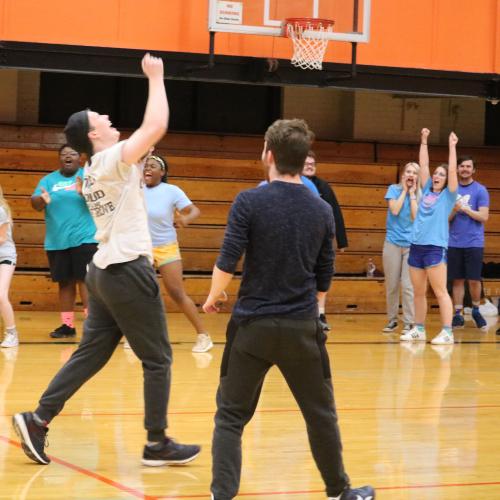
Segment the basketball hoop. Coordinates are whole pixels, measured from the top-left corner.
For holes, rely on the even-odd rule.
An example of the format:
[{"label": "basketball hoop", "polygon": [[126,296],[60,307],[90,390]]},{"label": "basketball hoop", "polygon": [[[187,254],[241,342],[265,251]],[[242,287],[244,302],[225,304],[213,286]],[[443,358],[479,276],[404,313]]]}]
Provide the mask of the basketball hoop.
[{"label": "basketball hoop", "polygon": [[333,31],[334,20],[315,18],[287,18],[284,23],[283,35],[292,40],[294,52],[291,61],[293,65],[302,69],[314,69],[321,70],[323,58],[329,41],[327,35]]}]

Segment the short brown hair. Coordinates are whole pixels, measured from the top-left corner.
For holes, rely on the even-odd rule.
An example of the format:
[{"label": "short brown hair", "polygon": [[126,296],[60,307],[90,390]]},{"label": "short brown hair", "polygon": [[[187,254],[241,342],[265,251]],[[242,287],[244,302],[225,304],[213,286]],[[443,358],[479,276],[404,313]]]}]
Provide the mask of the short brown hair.
[{"label": "short brown hair", "polygon": [[273,154],[277,169],[280,174],[296,175],[301,173],[312,143],[314,139],[314,135],[304,120],[300,119],[290,119],[288,120],[277,120],[268,128],[265,135],[266,147],[267,151],[270,150]]},{"label": "short brown hair", "polygon": [[465,161],[471,161],[474,169],[475,167],[475,163],[472,156],[468,155],[463,155],[465,156],[460,156],[457,161],[457,165],[459,165]]}]

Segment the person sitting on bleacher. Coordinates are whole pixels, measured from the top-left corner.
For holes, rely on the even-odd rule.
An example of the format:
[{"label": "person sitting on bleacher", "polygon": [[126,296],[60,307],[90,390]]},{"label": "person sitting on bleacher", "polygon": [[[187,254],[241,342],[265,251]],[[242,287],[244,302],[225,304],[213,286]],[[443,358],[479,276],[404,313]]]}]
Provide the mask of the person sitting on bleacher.
[{"label": "person sitting on bleacher", "polygon": [[60,168],[42,178],[38,184],[31,198],[32,207],[38,211],[44,210],[46,230],[44,246],[48,256],[51,279],[59,285],[60,312],[62,324],[49,334],[53,338],[62,338],[73,337],[77,334],[74,325],[74,310],[77,284],[85,313],[87,308],[87,291],[84,281],[88,265],[97,248],[97,242],[95,238],[96,228],[84,199],[81,195],[78,179],[82,180],[83,170],[80,165],[80,154],[66,144],[59,149]]}]

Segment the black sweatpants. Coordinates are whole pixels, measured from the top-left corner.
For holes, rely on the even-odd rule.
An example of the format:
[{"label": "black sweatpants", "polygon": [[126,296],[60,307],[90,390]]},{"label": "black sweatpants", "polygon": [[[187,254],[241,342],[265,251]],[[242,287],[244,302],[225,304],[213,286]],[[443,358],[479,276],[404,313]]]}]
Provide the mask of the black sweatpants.
[{"label": "black sweatpants", "polygon": [[329,360],[325,345],[326,337],[316,320],[302,320],[269,317],[237,325],[233,318],[228,325],[226,345],[222,361],[220,383],[217,394],[217,409],[212,447],[213,475],[211,490],[216,500],[230,500],[236,496],[239,488],[241,469],[241,437],[245,426],[253,416],[267,371],[274,365],[279,368],[300,408],[306,423],[310,446],[316,463],[325,483],[327,495],[336,497],[350,482],[345,472],[342,457],[342,449],[332,386]]},{"label": "black sweatpants", "polygon": [[69,398],[107,363],[124,334],[134,352],[142,362],[144,377],[145,425],[148,432],[148,439],[153,441],[161,440],[167,427],[166,414],[170,388],[170,371],[172,356],[165,319],[163,304],[155,272],[146,257],[141,257],[133,261],[111,265],[104,269],[99,269],[91,262],[86,278],[89,297],[88,317],[84,323],[82,340],[78,348],[67,362],[56,375],[41,398],[36,412],[39,417],[49,422],[60,412]]}]

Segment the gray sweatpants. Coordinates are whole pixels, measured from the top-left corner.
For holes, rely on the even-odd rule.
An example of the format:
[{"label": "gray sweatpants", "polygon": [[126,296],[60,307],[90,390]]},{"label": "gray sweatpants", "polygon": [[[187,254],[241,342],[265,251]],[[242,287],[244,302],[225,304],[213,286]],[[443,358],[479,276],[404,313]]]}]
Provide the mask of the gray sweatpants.
[{"label": "gray sweatpants", "polygon": [[[213,477],[211,488],[215,500],[228,500],[236,497],[239,487],[242,461],[241,438],[245,426],[253,416],[267,371],[274,365],[279,368],[299,406],[306,423],[310,446],[317,466],[321,474],[329,496],[337,496],[350,482],[345,472],[342,457],[342,448],[335,406],[328,354],[325,345],[326,336],[316,320],[297,320],[287,318],[269,317],[238,325],[233,319],[228,323],[226,345],[222,359],[220,383],[217,394],[217,408],[212,448],[213,463],[212,467]],[[279,449],[271,452],[279,455]]]},{"label": "gray sweatpants", "polygon": [[395,245],[386,240],[383,249],[383,263],[385,278],[387,315],[389,321],[398,319],[399,306],[400,302],[400,289],[402,297],[403,323],[407,324],[414,324],[414,300],[413,289],[409,273],[408,256],[409,258],[409,248]]},{"label": "gray sweatpants", "polygon": [[90,263],[86,279],[89,296],[88,317],[84,323],[82,340],[78,348],[56,375],[41,398],[36,413],[41,418],[49,423],[63,408],[65,403],[83,384],[100,370],[109,360],[123,335],[127,338],[134,352],[142,362],[144,377],[145,425],[148,432],[148,439],[152,441],[161,440],[167,427],[166,414],[170,388],[170,371],[172,356],[165,319],[163,304],[155,272],[146,257],[141,257],[133,261],[109,266],[103,270]]}]

